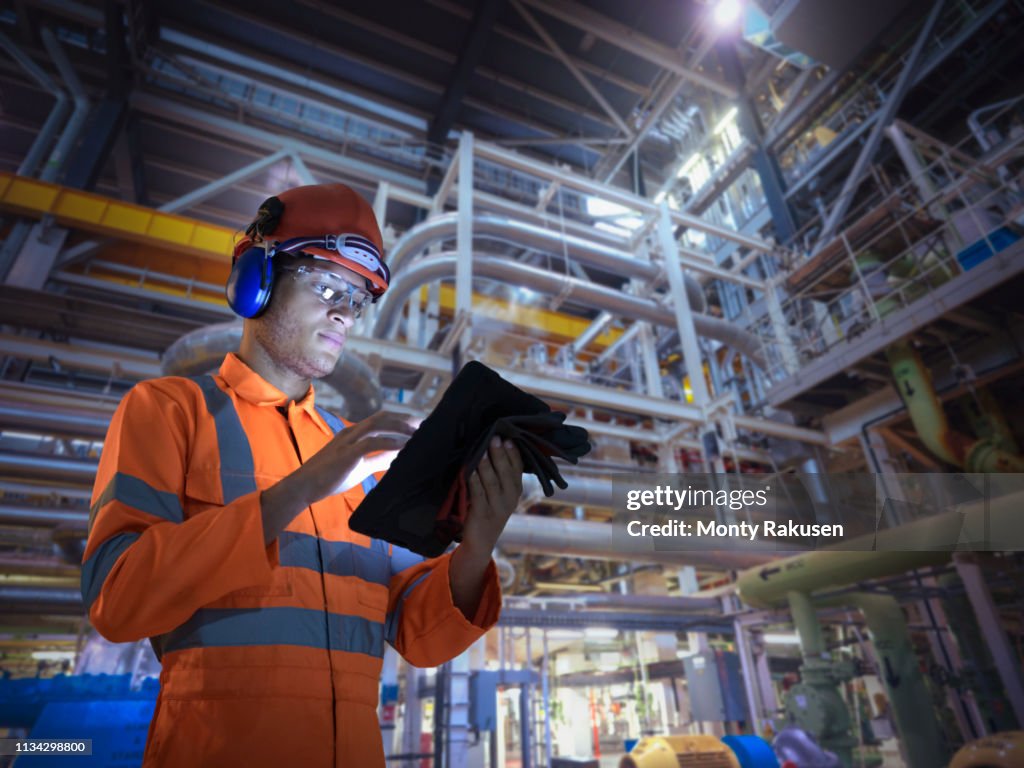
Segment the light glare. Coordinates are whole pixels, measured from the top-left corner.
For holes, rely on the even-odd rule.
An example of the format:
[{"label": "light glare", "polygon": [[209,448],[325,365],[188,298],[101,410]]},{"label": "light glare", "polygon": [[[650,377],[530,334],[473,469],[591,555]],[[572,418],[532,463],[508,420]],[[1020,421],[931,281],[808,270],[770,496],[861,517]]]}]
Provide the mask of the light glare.
[{"label": "light glare", "polygon": [[740,16],[742,9],[742,5],[740,0],[719,0],[713,10],[713,17],[716,24],[723,27],[731,26]]}]

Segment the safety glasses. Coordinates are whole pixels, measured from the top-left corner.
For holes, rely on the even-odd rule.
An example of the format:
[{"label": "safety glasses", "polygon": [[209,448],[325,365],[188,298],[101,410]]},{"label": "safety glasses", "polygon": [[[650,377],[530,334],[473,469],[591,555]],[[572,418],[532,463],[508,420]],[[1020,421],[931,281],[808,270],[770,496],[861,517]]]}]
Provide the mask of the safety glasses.
[{"label": "safety glasses", "polygon": [[363,288],[354,285],[335,273],[304,265],[296,267],[281,267],[282,271],[293,272],[294,279],[316,295],[321,302],[332,308],[348,308],[355,318],[361,317],[362,313],[372,301],[372,295]]}]

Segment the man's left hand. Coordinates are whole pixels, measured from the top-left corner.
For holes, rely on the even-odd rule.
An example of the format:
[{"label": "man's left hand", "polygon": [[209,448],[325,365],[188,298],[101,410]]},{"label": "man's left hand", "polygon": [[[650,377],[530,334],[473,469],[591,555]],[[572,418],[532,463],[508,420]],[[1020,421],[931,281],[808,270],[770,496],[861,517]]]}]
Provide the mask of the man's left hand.
[{"label": "man's left hand", "polygon": [[462,546],[468,546],[475,551],[486,552],[488,559],[509,518],[515,511],[522,494],[523,486],[523,462],[518,449],[512,441],[503,441],[495,436],[469,480],[470,506],[463,532]]},{"label": "man's left hand", "polygon": [[522,493],[522,479],[523,463],[518,448],[510,441],[503,443],[495,437],[469,480],[470,508],[464,525],[462,542],[452,554],[449,575],[453,602],[468,620],[472,621],[477,610],[484,585],[483,578],[493,550],[509,518],[516,508]]}]

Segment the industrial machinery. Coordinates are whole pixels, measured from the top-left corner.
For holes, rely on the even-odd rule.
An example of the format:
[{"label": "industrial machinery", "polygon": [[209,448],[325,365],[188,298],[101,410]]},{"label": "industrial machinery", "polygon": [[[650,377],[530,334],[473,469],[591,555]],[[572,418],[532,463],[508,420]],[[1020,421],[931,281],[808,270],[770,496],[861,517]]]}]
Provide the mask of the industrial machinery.
[{"label": "industrial machinery", "polygon": [[1024,765],[1024,731],[1010,731],[992,735],[966,744],[955,754],[948,768],[1017,768]]},{"label": "industrial machinery", "polygon": [[640,740],[629,754],[623,757],[619,764],[619,768],[688,768],[692,767],[709,768],[742,768],[732,750],[715,737],[708,735],[667,736],[649,737]]}]

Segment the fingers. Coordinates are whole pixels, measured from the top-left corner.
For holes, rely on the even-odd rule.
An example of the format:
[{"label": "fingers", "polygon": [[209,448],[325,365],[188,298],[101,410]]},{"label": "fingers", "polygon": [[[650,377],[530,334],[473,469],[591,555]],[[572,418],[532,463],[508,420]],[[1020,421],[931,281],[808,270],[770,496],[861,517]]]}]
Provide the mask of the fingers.
[{"label": "fingers", "polygon": [[350,428],[339,432],[338,435],[357,440],[367,435],[376,435],[388,433],[410,436],[415,433],[416,429],[410,422],[410,417],[402,414],[383,411],[379,411]]},{"label": "fingers", "polygon": [[359,454],[364,456],[371,453],[382,451],[399,451],[408,441],[408,436],[400,435],[391,436],[379,435],[376,435],[364,438],[357,443]]},{"label": "fingers", "polygon": [[508,501],[515,501],[522,494],[522,474],[523,468],[522,459],[514,443],[510,441],[503,442],[496,437],[489,446],[487,453],[481,460],[476,471],[480,474],[483,487],[492,503],[499,503],[503,497]]}]

